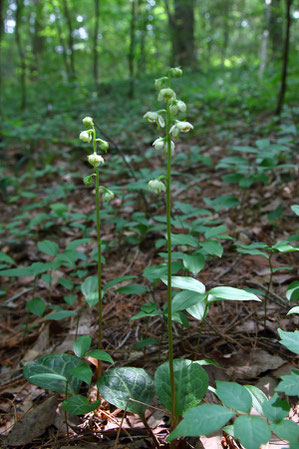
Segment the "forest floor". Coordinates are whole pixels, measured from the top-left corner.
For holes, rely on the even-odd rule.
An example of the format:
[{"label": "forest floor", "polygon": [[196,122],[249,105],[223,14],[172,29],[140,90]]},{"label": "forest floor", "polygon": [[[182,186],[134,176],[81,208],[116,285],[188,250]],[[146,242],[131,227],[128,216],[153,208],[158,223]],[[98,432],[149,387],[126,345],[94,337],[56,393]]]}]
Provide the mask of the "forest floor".
[{"label": "forest floor", "polygon": [[[249,289],[261,298],[262,302],[221,301],[213,303],[203,327],[198,354],[195,350],[200,330],[200,321],[186,313],[189,328],[178,322],[173,323],[175,358],[210,359],[218,364],[207,366],[211,386],[217,380],[227,380],[256,385],[271,397],[281,377],[297,366],[298,358],[279,343],[278,327],[289,332],[299,327],[297,315],[286,315],[292,305],[286,296],[287,287],[298,278],[298,252],[274,252],[271,261],[274,273],[270,287],[270,268],[268,259],[253,252],[247,254],[237,251],[238,247],[264,241],[269,247],[298,233],[298,221],[290,206],[299,203],[297,154],[295,148],[296,135],[291,115],[272,125],[274,119],[259,112],[249,120],[244,115],[238,120],[227,111],[227,118],[220,123],[210,120],[209,127],[196,127],[202,120],[198,106],[191,108],[189,120],[196,126],[194,134],[179,140],[174,158],[172,196],[174,207],[172,232],[176,234],[195,235],[199,242],[204,242],[206,228],[224,226],[213,238],[218,242],[215,255],[205,253],[205,264],[196,277],[209,288],[220,285]],[[0,250],[15,261],[11,268],[28,266],[36,262],[52,262],[54,257],[38,251],[38,242],[49,240],[58,244],[61,254],[72,241],[86,239],[75,248],[82,256],[73,263],[67,261],[51,271],[51,283],[43,276],[1,276],[1,338],[0,427],[3,447],[50,448],[78,447],[82,448],[113,447],[123,412],[105,402],[98,410],[82,417],[69,416],[69,434],[67,438],[63,414],[59,405],[63,397],[28,383],[22,374],[23,366],[40,356],[53,353],[71,352],[75,336],[90,335],[95,348],[97,339],[97,307],[87,307],[80,287],[86,276],[95,275],[96,228],[93,219],[95,208],[93,188],[83,186],[82,176],[88,174],[88,163],[84,160],[82,146],[59,142],[54,152],[33,150],[16,176],[15,166],[20,162],[20,145],[9,145],[6,156],[9,182],[2,192]],[[148,147],[158,135],[157,130],[139,119],[138,139],[132,140],[132,131],[126,128],[114,138],[103,169],[103,182],[115,186],[116,196],[105,208],[102,216],[103,266],[103,284],[123,276],[136,276],[124,282],[120,286],[137,284],[145,287],[136,294],[124,294],[118,284],[105,292],[103,311],[103,347],[114,359],[116,366],[142,367],[152,374],[168,358],[167,327],[162,316],[129,321],[145,302],[156,303],[160,308],[166,301],[166,287],[160,280],[152,284],[143,274],[145,269],[165,263],[164,215],[165,205],[162,197],[156,197],[145,189],[152,173],[163,173],[164,158]],[[266,172],[267,182],[256,181],[244,188],[224,181],[223,176],[233,173],[231,167],[217,167],[223,158],[236,155],[248,160],[249,172],[258,173],[257,153],[247,148],[258,148],[256,142],[264,139],[264,146],[288,147],[287,158],[278,160],[287,167],[272,166]],[[124,423],[117,447],[151,448],[151,440],[137,416],[129,413]],[[152,408],[148,408],[148,422],[162,446],[169,427],[168,413],[155,398]],[[209,437],[190,438],[184,447],[209,448],[237,448],[241,446],[230,437],[218,433]],[[47,312],[42,318],[26,311],[26,302],[40,296],[47,306]],[[77,315],[60,320],[43,319],[51,314],[51,309],[75,311]],[[299,423],[299,406],[294,400],[289,418]],[[177,244],[173,251],[192,253],[196,248]],[[97,398],[94,389],[85,387],[83,391],[91,401]],[[130,172],[120,156],[125,147],[130,147],[127,156]],[[140,349],[137,344],[146,339],[154,339],[153,343]],[[266,447],[285,447],[280,440]],[[268,302],[265,310],[265,295],[268,290]]]}]

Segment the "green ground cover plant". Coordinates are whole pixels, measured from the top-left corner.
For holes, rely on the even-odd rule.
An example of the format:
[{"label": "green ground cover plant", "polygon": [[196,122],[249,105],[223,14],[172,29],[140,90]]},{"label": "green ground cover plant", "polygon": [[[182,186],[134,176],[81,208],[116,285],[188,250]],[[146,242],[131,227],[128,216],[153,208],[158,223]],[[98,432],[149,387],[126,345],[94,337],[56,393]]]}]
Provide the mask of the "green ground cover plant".
[{"label": "green ground cover plant", "polygon": [[[36,279],[41,275],[51,286],[51,270],[63,265],[74,270],[83,269],[85,279],[75,288],[80,289],[90,308],[98,306],[98,336],[97,349],[91,349],[92,340],[88,334],[75,339],[73,346],[74,354],[52,354],[43,356],[25,366],[24,375],[27,380],[37,386],[64,394],[63,409],[68,413],[81,415],[97,409],[101,403],[100,398],[91,403],[86,396],[79,394],[82,381],[90,386],[93,378],[97,385],[98,392],[107,402],[124,411],[137,414],[149,432],[156,447],[160,447],[146,419],[146,410],[156,394],[163,405],[170,413],[170,433],[166,440],[173,447],[179,447],[182,438],[206,435],[220,428],[240,441],[245,449],[257,449],[271,439],[271,432],[288,441],[290,449],[298,447],[299,432],[296,424],[287,419],[290,409],[288,401],[277,394],[282,392],[289,397],[298,395],[299,370],[293,370],[290,375],[283,377],[273,397],[268,399],[264,393],[255,386],[217,380],[216,388],[209,385],[209,377],[204,367],[215,363],[206,359],[198,359],[204,323],[213,304],[219,302],[225,307],[223,302],[262,301],[251,289],[242,289],[229,285],[217,285],[210,288],[196,278],[209,258],[221,258],[223,254],[222,242],[229,242],[233,239],[227,233],[226,225],[210,217],[209,209],[188,207],[188,203],[172,200],[172,182],[173,176],[172,163],[180,148],[178,137],[193,130],[193,125],[185,119],[186,103],[179,99],[174,89],[174,84],[182,75],[182,70],[178,67],[169,70],[168,75],[156,80],[155,84],[161,109],[145,113],[144,118],[158,128],[160,136],[154,141],[152,153],[160,153],[165,166],[153,173],[156,177],[149,179],[151,172],[145,168],[142,173],[148,179],[134,182],[133,190],[147,185],[151,195],[157,195],[157,200],[162,200],[162,215],[155,215],[150,219],[146,213],[137,212],[128,220],[120,221],[113,216],[113,210],[109,210],[118,232],[128,228],[136,234],[127,241],[132,245],[142,242],[146,235],[156,231],[163,234],[156,241],[156,248],[167,248],[159,254],[166,262],[159,265],[146,267],[143,274],[151,286],[129,283],[136,279],[130,274],[118,277],[102,286],[102,202],[114,200],[114,193],[100,184],[100,169],[105,160],[98,154],[97,145],[106,153],[109,143],[97,137],[94,121],[91,117],[84,117],[83,122],[86,129],[79,134],[82,142],[93,145],[93,153],[87,157],[96,172],[84,177],[86,187],[95,185],[96,258],[97,276],[86,276],[89,266],[85,257],[75,249],[81,244],[88,243],[89,238],[73,243],[60,254],[57,242],[47,240],[39,241],[38,250],[53,258],[49,263],[38,262],[26,268],[4,268],[16,263],[3,252],[0,259],[3,265],[0,275],[10,277],[33,275]],[[166,360],[151,374],[141,367],[123,366],[104,370],[101,362],[113,364],[113,358],[102,348],[102,303],[105,293],[116,286],[118,291],[127,295],[153,293],[159,280],[167,287],[167,299],[162,308],[150,301],[142,305],[139,313],[131,317],[131,321],[146,318],[149,328],[151,318],[161,316],[166,322],[168,347]],[[262,242],[245,245],[237,243],[238,253],[263,256],[267,259],[271,272],[268,288],[264,298],[264,317],[266,321],[268,297],[275,271],[270,262],[274,253],[294,252],[299,249],[291,244],[296,240],[294,236],[270,246]],[[188,333],[188,314],[201,322],[192,358],[174,358],[173,323],[179,323]],[[278,329],[281,343],[294,353],[298,354],[298,331],[288,332]],[[205,200],[214,211],[239,205],[230,194],[211,200]],[[26,303],[28,311],[42,317],[47,307],[41,298],[36,298],[34,290],[32,300]],[[64,203],[56,202],[50,208],[63,224],[70,218]],[[298,300],[298,282],[289,285],[286,295],[290,302]],[[84,359],[89,356],[100,361],[95,376]],[[71,310],[57,310],[46,319],[67,318],[67,312],[74,314]],[[62,279],[59,283],[71,293],[75,293],[74,284],[70,279]],[[145,339],[140,341],[139,349],[159,342],[156,338]],[[208,391],[212,394],[213,403],[200,404]],[[68,296],[64,299],[69,305],[74,301]],[[76,267],[77,259],[82,260],[83,266]],[[298,314],[296,305],[289,313]],[[183,233],[173,232],[179,228],[187,230]],[[130,281],[126,286],[117,286],[124,281]],[[296,215],[298,206],[294,205],[293,210]],[[259,416],[252,415],[253,407]],[[254,178],[247,187],[258,180]],[[292,163],[286,168],[294,168]],[[205,166],[201,158],[200,163]]]}]

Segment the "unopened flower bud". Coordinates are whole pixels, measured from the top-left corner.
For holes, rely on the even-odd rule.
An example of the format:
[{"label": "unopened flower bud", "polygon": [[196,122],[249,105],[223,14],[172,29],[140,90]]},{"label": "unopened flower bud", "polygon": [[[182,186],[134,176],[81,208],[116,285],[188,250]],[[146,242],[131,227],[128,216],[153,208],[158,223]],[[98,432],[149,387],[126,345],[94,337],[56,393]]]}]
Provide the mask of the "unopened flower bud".
[{"label": "unopened flower bud", "polygon": [[168,101],[175,100],[176,98],[176,93],[170,88],[166,88],[161,90],[160,91],[158,95],[158,101],[162,101],[163,100]]},{"label": "unopened flower bud", "polygon": [[94,182],[93,179],[94,174],[87,176],[83,178],[83,181],[86,186],[91,186],[93,183]]},{"label": "unopened flower bud", "polygon": [[89,129],[87,128],[92,128],[94,125],[93,119],[90,117],[85,117],[82,121],[85,127],[85,128]]},{"label": "unopened flower bud", "polygon": [[150,180],[148,183],[148,189],[157,194],[159,194],[163,191],[164,192],[166,192],[166,187],[164,184],[164,183],[157,179],[153,179],[155,180]]},{"label": "unopened flower bud", "polygon": [[156,90],[160,90],[165,87],[167,86],[168,82],[168,77],[161,77],[163,78],[156,79],[155,82],[155,86]]},{"label": "unopened flower bud", "polygon": [[92,153],[92,154],[88,156],[88,161],[93,167],[97,167],[103,164],[104,164],[104,160],[102,156],[97,154],[98,153]]},{"label": "unopened flower bud", "polygon": [[176,68],[171,68],[169,71],[170,75],[175,78],[181,77],[183,73],[182,69],[179,67],[174,67]]},{"label": "unopened flower bud", "polygon": [[106,202],[107,202],[113,199],[114,198],[114,194],[111,190],[107,189],[103,192],[102,197],[103,201]]},{"label": "unopened flower bud", "polygon": [[179,110],[178,106],[176,101],[172,103],[171,103],[169,107],[170,111],[172,115],[177,115],[177,114]]},{"label": "unopened flower bud", "polygon": [[100,143],[99,144],[100,148],[104,151],[107,151],[109,147],[109,143],[106,141],[102,139],[98,138],[95,140]]},{"label": "unopened flower bud", "polygon": [[92,139],[91,133],[90,133],[87,131],[82,131],[79,136],[80,140],[81,140],[86,143],[90,143]]}]

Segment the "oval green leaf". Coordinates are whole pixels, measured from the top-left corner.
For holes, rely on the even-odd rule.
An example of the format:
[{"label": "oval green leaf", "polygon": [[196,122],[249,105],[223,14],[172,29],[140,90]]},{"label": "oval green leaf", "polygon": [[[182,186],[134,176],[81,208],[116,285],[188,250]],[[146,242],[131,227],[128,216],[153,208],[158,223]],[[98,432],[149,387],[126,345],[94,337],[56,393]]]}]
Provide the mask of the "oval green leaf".
[{"label": "oval green leaf", "polygon": [[62,408],[69,413],[75,415],[79,415],[88,413],[94,410],[100,406],[101,402],[102,401],[98,400],[92,403],[89,402],[87,398],[81,395],[74,395],[62,402]]},{"label": "oval green leaf", "polygon": [[268,425],[262,418],[254,416],[246,416],[244,415],[237,418],[234,423],[234,436],[239,439],[242,445],[247,449],[259,449],[261,445],[267,443],[271,437],[271,433],[270,429]]}]

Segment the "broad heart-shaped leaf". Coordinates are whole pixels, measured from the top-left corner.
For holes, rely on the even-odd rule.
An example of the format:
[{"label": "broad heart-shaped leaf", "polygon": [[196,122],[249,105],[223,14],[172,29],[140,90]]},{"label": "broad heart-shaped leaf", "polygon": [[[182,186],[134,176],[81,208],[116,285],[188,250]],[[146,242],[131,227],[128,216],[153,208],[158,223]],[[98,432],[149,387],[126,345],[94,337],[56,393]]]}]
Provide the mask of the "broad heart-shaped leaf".
[{"label": "broad heart-shaped leaf", "polygon": [[98,389],[103,398],[110,403],[123,410],[126,409],[143,417],[146,409],[146,406],[133,401],[129,401],[130,398],[148,404],[152,401],[155,393],[153,378],[142,368],[124,367],[112,369],[101,375],[97,382]]},{"label": "broad heart-shaped leaf", "polygon": [[299,331],[297,330],[293,332],[286,332],[278,328],[278,332],[281,339],[280,343],[283,345],[292,352],[296,353],[294,354],[299,354]]},{"label": "broad heart-shaped leaf", "polygon": [[[175,400],[175,415],[177,418],[189,409],[199,404],[206,393],[209,380],[206,371],[196,362],[185,359],[174,359]],[[171,405],[172,403],[171,394],[169,360],[158,367],[154,375],[155,389],[160,400],[167,409],[171,411]]]},{"label": "broad heart-shaped leaf", "polygon": [[[184,290],[194,291],[200,293],[205,293],[205,288],[204,284],[194,278],[181,276],[172,276],[171,280],[171,284],[173,288],[178,288]],[[168,280],[166,276],[164,276],[160,279],[167,285],[168,285]]]},{"label": "broad heart-shaped leaf", "polygon": [[70,373],[77,378],[82,381],[88,384],[88,386],[91,382],[92,376],[93,374],[91,369],[90,366],[84,363],[83,363],[77,367],[70,369]]},{"label": "broad heart-shaped leaf", "polygon": [[297,443],[297,447],[299,447],[298,443],[299,439],[299,428],[298,424],[293,421],[289,420],[284,420],[279,423],[271,425],[271,430],[280,438],[284,440],[286,440],[292,443]]},{"label": "broad heart-shaped leaf", "polygon": [[171,441],[181,436],[194,436],[207,435],[224,426],[236,413],[220,405],[204,404],[189,410],[184,414],[183,419],[178,425],[173,432],[171,432],[166,441]]},{"label": "broad heart-shaped leaf", "polygon": [[282,380],[275,389],[275,391],[284,392],[286,395],[291,396],[299,396],[299,371],[297,370],[292,370],[290,375],[281,376]]},{"label": "broad heart-shaped leaf", "polygon": [[239,439],[242,445],[247,449],[259,449],[261,445],[267,443],[271,437],[271,433],[270,429],[268,425],[262,418],[254,416],[246,416],[244,415],[237,418],[234,423],[234,436]]},{"label": "broad heart-shaped leaf", "polygon": [[88,336],[80,336],[73,344],[73,350],[76,356],[80,357],[84,357],[86,353],[89,349],[91,344],[91,338]]},{"label": "broad heart-shaped leaf", "polygon": [[57,380],[50,377],[49,378],[41,379],[36,378],[31,380],[31,376],[39,374],[47,374],[47,373],[59,375],[69,379],[68,394],[74,394],[78,392],[81,384],[80,380],[72,376],[70,370],[82,364],[81,360],[75,356],[70,354],[52,354],[50,355],[43,356],[34,361],[29,363],[24,367],[23,372],[24,377],[31,383],[45,389],[62,393],[65,393],[66,387],[65,382],[61,380]]},{"label": "broad heart-shaped leaf", "polygon": [[200,253],[195,253],[191,255],[187,254],[183,256],[183,264],[186,269],[191,272],[195,276],[201,271],[204,266],[205,262],[205,260],[204,256]]},{"label": "broad heart-shaped leaf", "polygon": [[247,389],[251,395],[253,408],[261,415],[263,414],[263,410],[262,407],[264,402],[268,400],[268,399],[264,392],[257,387],[256,386],[248,385],[243,386]]},{"label": "broad heart-shaped leaf", "polygon": [[247,389],[238,383],[232,382],[216,381],[216,387],[217,385],[216,393],[217,395],[223,403],[226,406],[245,413],[249,413],[252,406],[252,401],[251,396]]},{"label": "broad heart-shaped leaf", "polygon": [[263,414],[271,421],[276,423],[287,417],[289,413],[290,407],[287,401],[282,399],[280,399],[276,392],[273,397],[269,400],[263,403]]},{"label": "broad heart-shaped leaf", "polygon": [[100,406],[101,402],[102,401],[98,400],[92,403],[90,403],[86,397],[81,395],[74,395],[63,401],[62,406],[63,409],[69,413],[75,415],[85,414],[90,412],[94,410]]},{"label": "broad heart-shaped leaf", "polygon": [[223,286],[218,286],[220,287],[215,287],[210,290],[209,291],[209,295],[213,295],[211,297],[208,296],[208,301],[210,302],[220,300],[228,300],[249,301],[249,300],[262,301],[254,294],[241,289],[233,288],[235,287]]},{"label": "broad heart-shaped leaf", "polygon": [[180,310],[185,310],[199,303],[203,303],[205,306],[205,302],[206,294],[203,294],[192,291],[185,290],[180,292],[175,295],[172,301],[172,313],[174,313]]},{"label": "broad heart-shaped leaf", "polygon": [[47,240],[45,240],[37,243],[37,246],[40,251],[44,253],[54,257],[55,256],[58,254],[59,248],[56,242],[51,241]]},{"label": "broad heart-shaped leaf", "polygon": [[85,279],[85,280],[81,285],[81,291],[85,297],[85,299],[89,306],[91,308],[98,303],[98,280],[97,276],[90,276]]},{"label": "broad heart-shaped leaf", "polygon": [[98,360],[99,360],[113,364],[114,362],[112,358],[109,354],[102,350],[95,349],[88,352],[86,355],[94,358]]},{"label": "broad heart-shaped leaf", "polygon": [[29,311],[34,314],[40,317],[42,317],[42,316],[45,311],[46,307],[45,303],[42,299],[38,297],[26,302],[26,306]]}]

